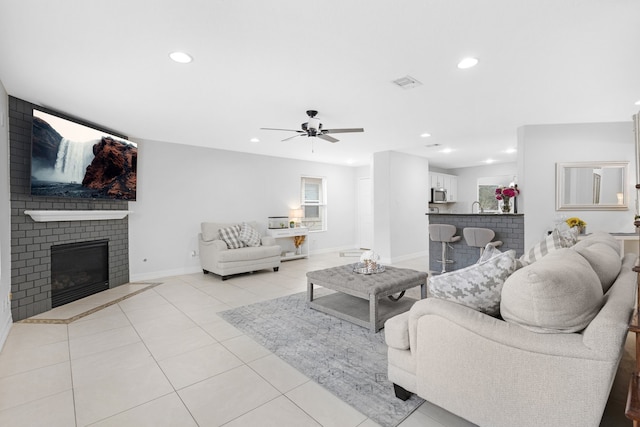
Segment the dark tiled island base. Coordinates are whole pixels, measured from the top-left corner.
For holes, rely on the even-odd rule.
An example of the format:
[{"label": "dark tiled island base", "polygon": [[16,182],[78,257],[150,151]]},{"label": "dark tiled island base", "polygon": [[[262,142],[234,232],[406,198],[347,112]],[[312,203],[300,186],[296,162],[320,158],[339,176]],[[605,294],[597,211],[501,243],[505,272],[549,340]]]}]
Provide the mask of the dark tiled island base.
[{"label": "dark tiled island base", "polygon": [[[466,214],[428,213],[429,224],[450,224],[456,226],[457,230],[456,235],[462,236],[464,227],[471,227],[488,228],[494,230],[496,235],[493,239],[504,242],[498,249],[503,252],[512,249],[516,251],[516,258],[524,253],[524,214]],[[451,264],[447,264],[447,271],[457,270],[474,264],[479,259],[479,252],[478,248],[468,246],[463,238],[451,244],[452,249],[448,248],[448,259],[455,261]],[[441,271],[441,265],[438,261],[441,257],[441,243],[429,240],[429,256],[430,270],[436,272]]]}]

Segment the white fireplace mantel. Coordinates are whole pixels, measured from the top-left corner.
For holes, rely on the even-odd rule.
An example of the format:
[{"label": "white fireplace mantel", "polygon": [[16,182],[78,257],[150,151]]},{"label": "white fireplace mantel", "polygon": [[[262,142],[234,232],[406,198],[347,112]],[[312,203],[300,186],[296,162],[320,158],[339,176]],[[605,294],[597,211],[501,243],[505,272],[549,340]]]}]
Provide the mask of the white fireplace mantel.
[{"label": "white fireplace mantel", "polygon": [[24,213],[30,216],[34,221],[39,222],[64,221],[103,220],[122,219],[132,212],[128,210],[25,210]]}]

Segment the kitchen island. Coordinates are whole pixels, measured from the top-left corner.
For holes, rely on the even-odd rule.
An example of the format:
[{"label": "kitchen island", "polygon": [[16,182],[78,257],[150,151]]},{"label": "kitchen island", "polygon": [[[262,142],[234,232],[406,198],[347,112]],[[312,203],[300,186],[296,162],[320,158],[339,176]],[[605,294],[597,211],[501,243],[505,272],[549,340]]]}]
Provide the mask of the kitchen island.
[{"label": "kitchen island", "polygon": [[[427,213],[430,224],[450,224],[455,226],[457,230],[456,234],[462,237],[459,241],[450,244],[453,249],[449,248],[448,253],[448,259],[455,261],[451,264],[447,264],[447,271],[460,269],[476,263],[479,257],[479,248],[467,246],[463,236],[463,228],[468,227],[488,228],[493,230],[496,234],[493,240],[498,240],[504,242],[498,249],[503,252],[512,249],[516,251],[516,258],[524,253],[524,214],[477,213],[473,214],[451,213]],[[429,267],[432,272],[439,272],[442,264],[437,262],[441,257],[441,243],[429,240]]]}]

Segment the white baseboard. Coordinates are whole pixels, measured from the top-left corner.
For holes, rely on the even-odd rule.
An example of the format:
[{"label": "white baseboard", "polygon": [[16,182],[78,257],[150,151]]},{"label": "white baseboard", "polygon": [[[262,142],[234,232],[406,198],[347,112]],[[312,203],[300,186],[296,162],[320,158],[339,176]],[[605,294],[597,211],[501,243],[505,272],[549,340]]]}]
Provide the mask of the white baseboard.
[{"label": "white baseboard", "polygon": [[419,252],[405,255],[397,257],[392,257],[392,263],[396,263],[420,257],[428,257],[429,253],[428,251],[421,251],[423,252]]},{"label": "white baseboard", "polygon": [[[197,266],[192,266],[183,268],[135,274],[130,274],[130,282],[145,281],[162,278],[202,272],[201,268]],[[391,258],[393,260],[380,260],[385,264],[390,264],[400,262],[406,260],[423,256],[428,256],[428,251],[425,251]],[[354,246],[345,246],[343,247],[322,249],[320,250],[311,251],[309,256],[330,253],[338,253],[346,250],[353,249]]]},{"label": "white baseboard", "polygon": [[5,342],[7,338],[13,323],[12,319],[11,312],[10,310],[7,310],[8,315],[4,321],[2,321],[2,323],[0,327],[0,350],[2,349]]},{"label": "white baseboard", "polygon": [[144,281],[148,280],[152,280],[162,278],[202,272],[202,268],[195,266],[191,267],[151,272],[146,273],[134,274],[130,275],[130,282]]}]

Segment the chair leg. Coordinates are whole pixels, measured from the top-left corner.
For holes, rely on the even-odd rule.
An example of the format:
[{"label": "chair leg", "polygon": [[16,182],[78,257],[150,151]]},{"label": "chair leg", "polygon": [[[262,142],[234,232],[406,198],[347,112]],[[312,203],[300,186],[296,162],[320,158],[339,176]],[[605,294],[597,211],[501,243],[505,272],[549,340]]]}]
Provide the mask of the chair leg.
[{"label": "chair leg", "polygon": [[442,242],[442,264],[442,268],[441,273],[445,273],[446,271],[446,265],[447,261],[446,254],[447,253],[446,248],[446,242]]}]

